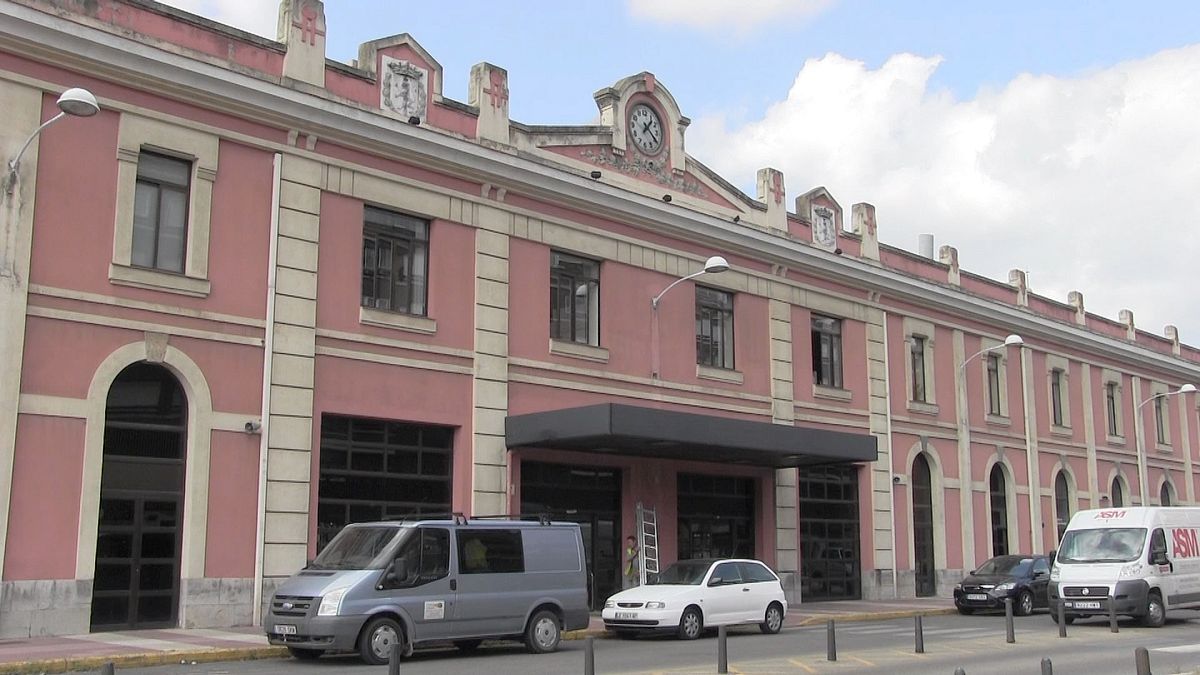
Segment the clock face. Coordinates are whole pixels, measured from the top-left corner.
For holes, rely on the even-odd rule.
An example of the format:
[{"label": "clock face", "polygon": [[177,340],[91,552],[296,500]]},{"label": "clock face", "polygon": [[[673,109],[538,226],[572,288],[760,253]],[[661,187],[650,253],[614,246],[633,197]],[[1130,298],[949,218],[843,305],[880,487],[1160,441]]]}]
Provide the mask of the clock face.
[{"label": "clock face", "polygon": [[662,148],[664,136],[663,128],[658,115],[652,108],[644,104],[638,104],[632,108],[629,118],[629,130],[633,143],[643,152],[651,154],[656,153]]}]

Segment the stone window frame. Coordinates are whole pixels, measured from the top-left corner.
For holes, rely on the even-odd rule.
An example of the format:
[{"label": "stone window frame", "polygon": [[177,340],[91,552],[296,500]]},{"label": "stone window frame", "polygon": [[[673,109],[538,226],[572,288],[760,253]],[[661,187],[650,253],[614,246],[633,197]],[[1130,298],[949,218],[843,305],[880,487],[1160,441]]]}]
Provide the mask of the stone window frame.
[{"label": "stone window frame", "polygon": [[[908,410],[929,414],[938,414],[936,391],[934,365],[935,343],[934,323],[906,317],[903,321],[906,397]],[[912,400],[913,384],[913,365],[912,348],[915,338],[924,338],[924,346],[923,353],[925,385],[925,401]]]},{"label": "stone window frame", "polygon": [[[1115,370],[1103,369],[1101,376],[1101,395],[1104,403],[1106,439],[1109,444],[1124,445],[1126,437],[1123,418],[1124,392],[1123,376]],[[1113,385],[1114,397],[1113,411],[1109,410],[1107,403],[1107,395],[1110,385]]]},{"label": "stone window frame", "polygon": [[[1053,509],[1053,521],[1055,528],[1055,542],[1061,541],[1061,534],[1058,530],[1060,521],[1064,530],[1072,515],[1078,511],[1078,490],[1074,474],[1068,465],[1060,462],[1050,484],[1052,511]],[[1062,519],[1059,510],[1058,479],[1061,475],[1064,479],[1066,488],[1065,499],[1068,513]],[[1071,507],[1075,507],[1073,512]]]},{"label": "stone window frame", "polygon": [[[120,118],[117,154],[118,166],[113,254],[109,270],[109,281],[114,284],[168,292],[195,297],[206,297],[211,289],[208,268],[211,228],[212,195],[218,168],[220,138],[213,134],[130,113],[123,113]],[[192,162],[191,188],[188,200],[187,233],[183,274],[132,266],[133,223],[139,158],[143,150]]]},{"label": "stone window frame", "polygon": [[1003,341],[985,336],[980,339],[980,349],[991,350],[984,353],[979,365],[982,373],[986,396],[991,397],[991,390],[989,378],[989,358],[995,358],[998,362],[998,368],[999,414],[991,414],[990,399],[985,400],[985,419],[990,423],[1006,425],[1010,423],[1008,387],[1008,350]]},{"label": "stone window frame", "polygon": [[[1054,355],[1046,355],[1047,381],[1046,385],[1049,419],[1052,432],[1068,435],[1071,433],[1072,426],[1070,406],[1070,363],[1067,358]],[[1054,393],[1053,378],[1056,371],[1061,373],[1060,386],[1061,424],[1054,424]]]},{"label": "stone window frame", "polygon": [[[1153,401],[1146,406],[1152,409],[1152,425],[1145,433],[1154,433],[1154,445],[1158,451],[1172,452],[1171,418],[1169,408],[1171,396],[1169,396],[1171,389],[1165,384],[1157,382],[1150,382],[1149,389]],[[1161,435],[1157,432],[1161,421]],[[1151,445],[1147,440],[1146,445]],[[1140,415],[1145,411],[1139,411]]]}]

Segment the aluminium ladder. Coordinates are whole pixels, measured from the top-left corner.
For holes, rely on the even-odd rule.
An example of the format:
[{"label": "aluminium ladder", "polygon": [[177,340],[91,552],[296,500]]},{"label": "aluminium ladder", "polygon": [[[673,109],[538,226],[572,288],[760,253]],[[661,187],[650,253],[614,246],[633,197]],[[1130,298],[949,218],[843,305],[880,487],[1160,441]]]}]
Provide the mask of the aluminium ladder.
[{"label": "aluminium ladder", "polygon": [[646,585],[649,574],[657,575],[659,571],[658,540],[656,513],[655,509],[644,507],[642,503],[638,501],[637,506],[639,560],[639,585]]}]

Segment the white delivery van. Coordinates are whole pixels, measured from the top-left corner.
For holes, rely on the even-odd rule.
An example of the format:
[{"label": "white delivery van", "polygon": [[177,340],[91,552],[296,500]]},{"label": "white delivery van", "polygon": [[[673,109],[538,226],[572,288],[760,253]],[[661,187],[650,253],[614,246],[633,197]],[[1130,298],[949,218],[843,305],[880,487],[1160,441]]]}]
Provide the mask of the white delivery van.
[{"label": "white delivery van", "polygon": [[1057,551],[1050,578],[1049,601],[1052,617],[1057,621],[1059,604],[1063,606],[1064,618],[1069,623],[1079,617],[1109,614],[1110,602],[1118,615],[1137,617],[1147,626],[1162,626],[1168,611],[1187,608],[1200,610],[1200,508],[1174,507],[1124,507],[1118,508],[1080,511],[1072,517]]}]

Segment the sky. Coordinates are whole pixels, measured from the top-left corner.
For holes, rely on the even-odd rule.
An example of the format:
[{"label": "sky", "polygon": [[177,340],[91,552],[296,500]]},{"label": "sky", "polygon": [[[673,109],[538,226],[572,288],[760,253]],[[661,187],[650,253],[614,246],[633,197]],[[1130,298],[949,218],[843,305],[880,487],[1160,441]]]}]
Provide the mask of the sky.
[{"label": "sky", "polygon": [[[1031,292],[1064,302],[1072,289],[1083,292],[1087,310],[1115,319],[1121,309],[1132,309],[1137,327],[1161,335],[1166,324],[1177,325],[1183,342],[1200,346],[1200,294],[1194,281],[1200,249],[1200,13],[1200,2],[1085,0],[983,2],[872,0],[461,0],[449,3],[420,3],[391,0],[327,0],[328,57],[349,63],[363,42],[408,32],[444,66],[444,96],[465,102],[470,66],[484,60],[509,70],[510,116],[526,124],[587,124],[599,118],[592,93],[632,74],[651,71],[691,119],[686,151],[753,196],[756,170],[771,166],[784,172],[790,200],[816,186],[825,186],[846,210],[859,201],[875,204],[882,242],[915,251],[920,233],[934,234],[936,245],[955,245],[963,270],[1006,282],[1010,269],[1025,270]],[[167,0],[167,4],[274,39],[279,4],[273,0]]]}]

